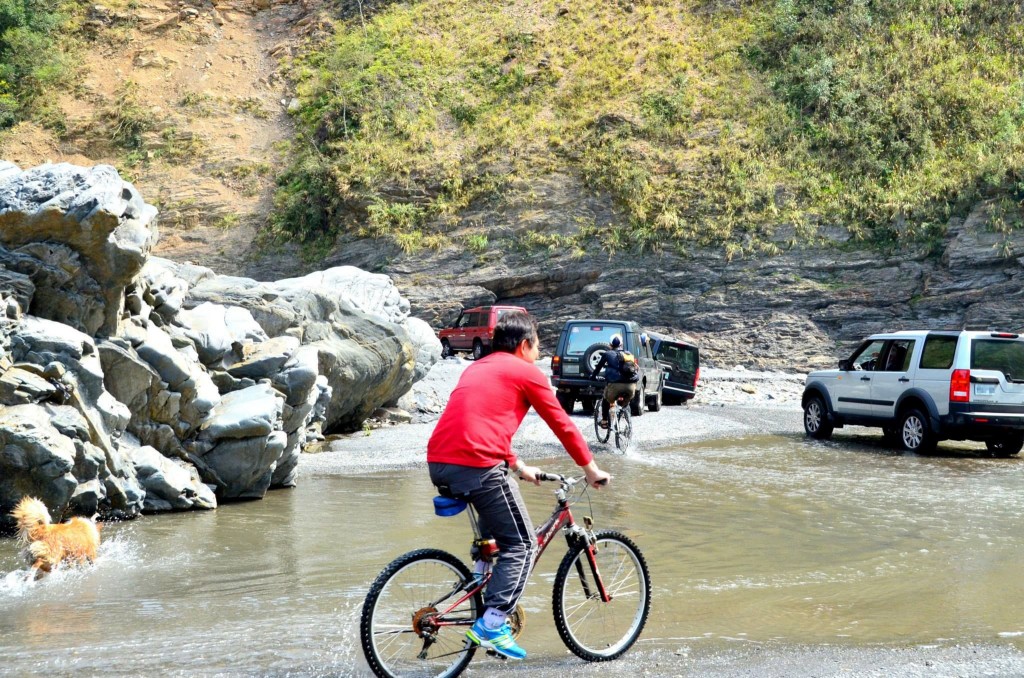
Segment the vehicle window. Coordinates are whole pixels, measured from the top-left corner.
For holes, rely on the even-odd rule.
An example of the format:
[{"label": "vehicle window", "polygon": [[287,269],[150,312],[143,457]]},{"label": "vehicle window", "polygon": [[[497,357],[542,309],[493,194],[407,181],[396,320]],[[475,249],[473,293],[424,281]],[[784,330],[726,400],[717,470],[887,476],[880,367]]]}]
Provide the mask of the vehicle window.
[{"label": "vehicle window", "polygon": [[889,349],[885,359],[883,371],[892,372],[905,372],[909,370],[911,357],[914,349],[914,340],[899,340],[890,342]]},{"label": "vehicle window", "polygon": [[467,327],[476,327],[480,326],[482,318],[486,318],[487,314],[479,312],[475,312],[468,315]]},{"label": "vehicle window", "polygon": [[453,327],[457,328],[461,328],[465,327],[468,322],[469,318],[468,314],[462,313],[456,321],[453,326]]},{"label": "vehicle window", "polygon": [[852,357],[850,362],[853,370],[875,371],[876,367],[880,370],[878,363],[881,352],[885,345],[885,340],[876,340],[863,345]]},{"label": "vehicle window", "polygon": [[958,338],[957,336],[928,336],[925,341],[919,366],[922,369],[948,369],[952,366]]},{"label": "vehicle window", "polygon": [[1012,381],[1024,382],[1024,342],[1008,340],[988,339],[977,339],[972,342],[971,359],[971,369],[1002,371],[1007,380]]},{"label": "vehicle window", "polygon": [[496,314],[496,322],[501,319],[504,315],[514,312],[518,311],[515,309],[499,309]]},{"label": "vehicle window", "polygon": [[568,343],[565,351],[566,355],[581,355],[593,344],[599,342],[610,343],[613,336],[625,337],[625,327],[618,324],[603,324],[585,325],[570,325]]},{"label": "vehicle window", "polygon": [[696,371],[697,359],[697,350],[691,347],[685,347],[669,344],[661,343],[655,356],[658,360],[669,363],[677,368],[691,372]]}]

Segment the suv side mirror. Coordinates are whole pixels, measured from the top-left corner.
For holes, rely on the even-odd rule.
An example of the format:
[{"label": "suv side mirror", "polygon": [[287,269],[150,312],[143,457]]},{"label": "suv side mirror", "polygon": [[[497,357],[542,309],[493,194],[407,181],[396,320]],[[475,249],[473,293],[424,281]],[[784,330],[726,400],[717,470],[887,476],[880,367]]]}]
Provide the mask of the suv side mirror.
[{"label": "suv side mirror", "polygon": [[843,371],[850,371],[850,363],[849,359],[840,359],[838,365],[839,369]]}]

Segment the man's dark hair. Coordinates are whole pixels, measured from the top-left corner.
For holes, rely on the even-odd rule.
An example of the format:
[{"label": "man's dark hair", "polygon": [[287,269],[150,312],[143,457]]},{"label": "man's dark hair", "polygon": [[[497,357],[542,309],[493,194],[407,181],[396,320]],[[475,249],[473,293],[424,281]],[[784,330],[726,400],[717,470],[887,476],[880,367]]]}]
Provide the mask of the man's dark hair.
[{"label": "man's dark hair", "polygon": [[505,313],[500,317],[496,325],[492,342],[492,350],[504,352],[513,353],[523,340],[528,340],[531,346],[536,344],[538,338],[536,321],[527,313],[519,311]]}]

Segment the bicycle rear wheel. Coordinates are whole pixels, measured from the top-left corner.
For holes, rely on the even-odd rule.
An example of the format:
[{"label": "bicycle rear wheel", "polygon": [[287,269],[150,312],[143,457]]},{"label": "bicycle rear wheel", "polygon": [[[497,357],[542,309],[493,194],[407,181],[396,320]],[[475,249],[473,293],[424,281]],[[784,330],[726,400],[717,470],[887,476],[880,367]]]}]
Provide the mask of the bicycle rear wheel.
[{"label": "bicycle rear wheel", "polygon": [[423,549],[404,554],[388,565],[373,582],[363,606],[360,627],[361,643],[368,665],[379,678],[434,677],[452,678],[462,672],[472,658],[477,647],[465,637],[465,632],[482,611],[482,596],[478,590],[451,611],[447,609],[466,594],[463,587],[473,577],[467,567],[452,554],[436,549]]},{"label": "bicycle rear wheel", "polygon": [[595,407],[593,415],[595,434],[598,442],[603,443],[607,443],[611,432],[610,422],[608,428],[602,428],[600,424],[602,416],[603,402],[603,397]]},{"label": "bicycle rear wheel", "polygon": [[[624,535],[611,531],[603,531],[595,534],[594,554],[596,567],[591,565],[586,544],[577,544],[570,549],[561,563],[554,582],[553,603],[554,620],[559,634],[566,646],[580,658],[590,661],[607,661],[619,657],[633,645],[642,631],[650,611],[650,579],[646,562],[638,547]],[[611,600],[603,602],[597,574]]]},{"label": "bicycle rear wheel", "polygon": [[621,452],[625,453],[628,449],[631,443],[632,437],[632,426],[630,413],[628,407],[623,407],[618,411],[615,439],[616,446]]}]

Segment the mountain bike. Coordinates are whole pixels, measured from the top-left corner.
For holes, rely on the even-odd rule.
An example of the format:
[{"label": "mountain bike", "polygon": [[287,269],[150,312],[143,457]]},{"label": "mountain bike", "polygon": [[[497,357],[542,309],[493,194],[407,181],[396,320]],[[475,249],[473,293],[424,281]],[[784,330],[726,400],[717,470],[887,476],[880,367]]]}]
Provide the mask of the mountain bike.
[{"label": "mountain bike", "polygon": [[[472,570],[453,554],[437,549],[417,549],[395,559],[375,578],[363,605],[360,627],[361,644],[368,664],[377,677],[386,678],[413,676],[453,677],[464,671],[478,648],[464,633],[484,611],[482,593],[491,577],[491,562],[499,551],[493,539],[483,539],[474,509],[462,498],[435,497],[435,513],[446,517],[468,510],[474,537],[471,548]],[[598,662],[612,660],[624,654],[635,642],[644,628],[650,609],[650,581],[647,563],[637,546],[628,537],[613,531],[594,532],[591,516],[584,516],[583,525],[576,523],[570,508],[587,495],[586,478],[568,478],[559,474],[539,473],[538,479],[559,483],[554,511],[535,533],[537,547],[533,567],[560,529],[569,546],[556,574],[553,589],[553,612],[556,629],[568,649],[584,660]],[[517,638],[525,623],[525,611],[520,605],[508,620]]]},{"label": "mountain bike", "polygon": [[[627,452],[632,440],[632,427],[629,403],[624,396],[619,396],[614,403],[610,405],[608,428],[601,427],[602,407],[600,401],[594,409],[594,429],[598,442],[607,443],[610,437],[614,432],[616,448],[623,454]],[[612,411],[617,409],[617,413]]]}]

